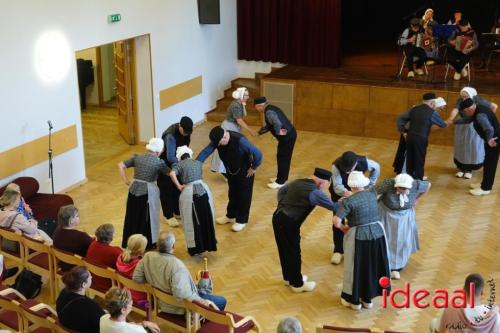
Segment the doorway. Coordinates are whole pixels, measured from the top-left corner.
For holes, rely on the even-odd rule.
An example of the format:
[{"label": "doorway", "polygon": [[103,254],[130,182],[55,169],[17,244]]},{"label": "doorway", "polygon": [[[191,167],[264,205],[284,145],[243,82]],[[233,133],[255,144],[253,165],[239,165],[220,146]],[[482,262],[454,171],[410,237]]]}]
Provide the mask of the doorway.
[{"label": "doorway", "polygon": [[129,150],[131,145],[147,142],[155,134],[153,105],[151,61],[149,35],[145,35],[118,41],[75,52],[77,65],[85,160],[87,169]]}]

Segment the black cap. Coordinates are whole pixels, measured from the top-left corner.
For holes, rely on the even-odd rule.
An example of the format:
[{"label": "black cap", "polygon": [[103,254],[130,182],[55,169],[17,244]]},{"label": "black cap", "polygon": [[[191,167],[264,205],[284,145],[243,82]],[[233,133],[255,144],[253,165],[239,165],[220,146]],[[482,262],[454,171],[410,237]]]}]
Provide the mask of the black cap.
[{"label": "black cap", "polygon": [[346,172],[351,171],[355,164],[357,163],[361,156],[358,155],[351,151],[347,151],[342,154],[339,166],[341,170],[341,171]]},{"label": "black cap", "polygon": [[267,101],[266,97],[262,96],[260,97],[258,97],[254,99],[254,105],[263,104],[267,102]]},{"label": "black cap", "polygon": [[422,97],[423,100],[426,101],[432,100],[437,98],[438,97],[434,94],[436,93],[428,92],[430,93],[425,93]]},{"label": "black cap", "polygon": [[469,25],[469,21],[467,19],[463,18],[458,22],[459,27],[460,26],[465,27]]},{"label": "black cap", "polygon": [[220,126],[215,126],[210,132],[209,136],[210,140],[213,145],[218,146],[220,141],[224,135],[224,129]]},{"label": "black cap", "polygon": [[421,24],[420,21],[421,23],[420,19],[415,17],[416,18],[412,18],[410,21],[410,25],[415,26],[419,26]]},{"label": "black cap", "polygon": [[188,135],[192,133],[193,127],[193,123],[192,119],[186,116],[183,116],[180,121],[180,125],[183,129],[186,135]]},{"label": "black cap", "polygon": [[461,111],[472,106],[474,103],[474,101],[470,98],[468,98],[460,102],[459,106],[459,110]]},{"label": "black cap", "polygon": [[320,168],[315,168],[314,175],[315,176],[321,179],[326,180],[330,180],[332,176],[332,174],[330,171]]}]

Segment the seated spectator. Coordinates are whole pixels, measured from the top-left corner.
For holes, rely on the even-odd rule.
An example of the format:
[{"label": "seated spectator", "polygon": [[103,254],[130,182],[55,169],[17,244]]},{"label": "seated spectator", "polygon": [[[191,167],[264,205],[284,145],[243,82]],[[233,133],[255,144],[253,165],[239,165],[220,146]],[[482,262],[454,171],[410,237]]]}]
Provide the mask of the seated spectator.
[{"label": "seated spectator", "polygon": [[[116,262],[123,250],[119,247],[109,245],[112,241],[114,236],[114,226],[111,224],[103,224],[97,228],[95,233],[96,239],[89,246],[86,257],[91,262],[115,269],[116,269]],[[111,287],[111,280],[97,276],[93,276],[93,287],[99,290],[106,291]]]},{"label": "seated spectator", "polygon": [[[142,258],[144,254],[147,244],[147,238],[141,234],[132,234],[128,239],[127,243],[127,247],[117,259],[116,264],[117,271],[129,278],[132,279],[136,267],[139,262]],[[147,298],[145,293],[131,290],[132,299],[135,304],[142,302],[144,302]]]},{"label": "seated spectator", "polygon": [[277,333],[301,333],[302,331],[302,327],[300,321],[294,317],[286,317],[281,320],[278,325],[277,329]]},{"label": "seated spectator", "polygon": [[85,295],[86,289],[90,287],[92,282],[92,277],[89,271],[84,266],[76,266],[67,272],[63,277],[64,288],[59,295],[56,302],[56,309],[59,321],[63,325],[67,328],[80,332],[87,333],[99,333],[99,318],[104,315],[104,312],[96,302]]},{"label": "seated spectator", "polygon": [[13,187],[6,189],[0,198],[0,226],[22,233],[24,235],[52,244],[52,239],[42,230],[38,229],[38,222],[33,219],[28,219],[21,213],[17,210],[21,201],[21,193]]},{"label": "seated spectator", "polygon": [[[495,304],[490,305],[482,304],[481,299],[484,288],[484,280],[480,274],[475,273],[467,276],[463,289],[465,290],[467,299],[467,305],[469,305],[471,296],[474,298],[474,308],[467,307],[465,308],[457,308],[449,307],[445,309],[441,317],[432,320],[429,329],[429,333],[470,333],[474,332],[481,333],[500,332],[500,318],[499,309]],[[471,282],[474,284],[474,295],[469,295]]]},{"label": "seated spectator", "polygon": [[[80,219],[78,209],[73,205],[67,205],[60,208],[58,214],[58,225],[53,235],[54,246],[58,249],[79,255],[85,258],[88,248],[94,239],[86,233],[75,229],[80,222]],[[59,266],[64,272],[72,268],[72,265],[62,264]]]},{"label": "seated spectator", "polygon": [[126,321],[128,315],[132,309],[132,298],[129,290],[124,288],[124,289],[113,287],[105,294],[105,308],[108,313],[103,315],[100,319],[100,331],[104,333],[144,333],[148,332],[159,333],[160,329],[158,325],[149,321],[144,321],[140,324],[130,323]]},{"label": "seated spectator", "polygon": [[[17,206],[17,211],[24,215],[28,220],[30,219],[34,219],[33,213],[30,207],[25,201],[22,195],[21,196],[20,201],[18,207]],[[8,190],[12,190],[17,192],[22,193],[20,188],[18,184],[13,183],[9,183],[11,184],[8,184],[5,190],[8,191]]]},{"label": "seated spectator", "polygon": [[[227,302],[224,297],[211,294],[199,294],[191,275],[184,263],[173,255],[175,243],[175,237],[172,233],[164,231],[160,233],[157,245],[157,251],[147,252],[137,266],[134,273],[133,278],[137,283],[148,283],[152,286],[172,295],[181,300],[197,301],[207,306],[214,306],[223,311]],[[174,314],[184,314],[184,309],[159,302],[161,311]]]}]

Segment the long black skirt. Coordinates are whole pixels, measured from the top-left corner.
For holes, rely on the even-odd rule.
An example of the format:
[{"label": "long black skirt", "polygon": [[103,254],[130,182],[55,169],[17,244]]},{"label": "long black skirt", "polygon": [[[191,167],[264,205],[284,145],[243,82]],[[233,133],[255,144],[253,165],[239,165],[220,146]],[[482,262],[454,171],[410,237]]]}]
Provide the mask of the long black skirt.
[{"label": "long black skirt", "polygon": [[126,212],[123,231],[122,244],[122,248],[126,248],[128,239],[132,234],[142,234],[147,238],[148,242],[147,248],[150,249],[154,247],[151,234],[151,226],[148,201],[148,195],[136,196],[128,192]]},{"label": "long black skirt", "polygon": [[382,287],[378,284],[381,277],[390,277],[389,264],[386,243],[384,236],[374,240],[355,240],[355,251],[353,277],[352,296],[343,292],[341,297],[353,304],[359,304],[361,299],[365,302],[370,302],[374,297],[382,295]]},{"label": "long black skirt", "polygon": [[201,196],[193,196],[193,207],[192,218],[195,241],[196,246],[188,249],[189,254],[192,255],[200,254],[206,251],[217,251],[217,242],[215,234],[214,221],[209,201],[208,193],[206,193]]}]

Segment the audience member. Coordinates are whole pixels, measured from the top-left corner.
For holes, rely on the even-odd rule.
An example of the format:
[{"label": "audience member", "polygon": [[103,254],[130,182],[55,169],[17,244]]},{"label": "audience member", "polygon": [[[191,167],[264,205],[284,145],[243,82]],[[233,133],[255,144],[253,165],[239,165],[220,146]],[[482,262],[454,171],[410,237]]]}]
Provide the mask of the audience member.
[{"label": "audience member", "polygon": [[[141,234],[133,234],[128,238],[127,247],[117,259],[116,263],[116,267],[118,271],[123,275],[131,279],[132,279],[136,267],[138,263],[139,263],[143,256],[148,242],[146,237]],[[146,294],[138,291],[131,290],[132,300],[136,303],[146,300]]]},{"label": "audience member", "polygon": [[132,323],[128,323],[126,320],[128,315],[132,309],[132,298],[129,290],[124,288],[124,289],[113,287],[105,294],[105,308],[108,313],[103,315],[100,319],[100,332],[107,333],[145,333],[150,332],[155,333],[159,333],[160,329],[158,325],[150,321],[144,321],[140,324]]},{"label": "audience member", "polygon": [[77,266],[66,272],[62,279],[65,287],[60,293],[56,303],[56,310],[60,323],[66,327],[72,330],[84,333],[99,333],[99,318],[104,315],[104,312],[96,302],[85,295],[86,289],[90,287],[92,283],[92,277],[89,271],[84,266]]},{"label": "audience member", "polygon": [[294,317],[284,317],[279,323],[277,329],[277,333],[301,333],[302,331],[302,327],[300,321]]}]

